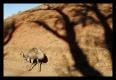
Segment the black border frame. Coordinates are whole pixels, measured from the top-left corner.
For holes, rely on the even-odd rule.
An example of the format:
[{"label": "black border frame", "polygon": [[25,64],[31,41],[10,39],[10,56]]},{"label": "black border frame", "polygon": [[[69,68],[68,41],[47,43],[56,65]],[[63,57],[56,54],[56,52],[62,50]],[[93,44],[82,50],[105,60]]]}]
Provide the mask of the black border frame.
[{"label": "black border frame", "polygon": [[[8,3],[6,4],[10,3],[8,4],[13,3],[20,4],[27,3],[25,4],[33,3],[37,4],[35,3],[113,3],[113,0],[98,0],[94,1],[96,0],[92,1],[94,0],[87,0],[89,1],[85,0],[81,1],[83,0],[5,0],[0,2],[2,2],[0,9],[1,7],[1,11],[2,15],[1,13],[2,16],[0,16],[1,18],[1,22],[3,23],[3,15],[4,17],[3,8],[3,4]],[[1,36],[0,41],[2,42],[1,45],[1,55],[0,56],[2,60],[0,60],[1,62],[3,64],[0,66],[1,70],[0,71],[2,71],[1,75],[0,73],[1,78],[6,79],[4,78],[9,79],[13,80],[11,79],[13,79],[13,77],[4,77],[3,74],[3,66],[4,66],[3,62],[4,64],[3,60],[3,45],[4,47],[3,43],[3,24],[1,24],[2,27],[0,27],[1,28],[0,31],[1,29],[0,33],[1,31]],[[96,79],[100,79],[99,77],[93,77],[91,78],[92,80]],[[26,80],[28,78],[30,80],[30,79],[34,79],[34,77],[28,77],[30,78],[26,77]],[[14,77],[14,78],[19,79],[21,80],[23,78],[21,78],[17,76],[18,77]],[[72,79],[70,80],[76,79],[78,78],[68,78],[70,77],[66,78],[67,79]],[[113,71],[114,69],[114,65],[113,66]],[[80,79],[82,79],[82,78],[77,77]],[[84,79],[89,77],[87,77],[83,78]],[[113,6],[113,10],[114,12],[114,8]],[[40,79],[42,78],[40,77],[39,77]],[[114,22],[114,17],[113,20]],[[49,78],[51,79],[50,76]],[[56,78],[58,79],[57,76]],[[101,78],[101,80],[102,79],[104,78]],[[111,79],[111,78],[107,78],[110,79]],[[113,62],[114,63],[114,59]],[[113,74],[112,78],[113,76],[114,76]],[[37,76],[36,78],[38,78]],[[114,4],[113,5],[114,7]],[[48,80],[48,77],[47,78]]]}]

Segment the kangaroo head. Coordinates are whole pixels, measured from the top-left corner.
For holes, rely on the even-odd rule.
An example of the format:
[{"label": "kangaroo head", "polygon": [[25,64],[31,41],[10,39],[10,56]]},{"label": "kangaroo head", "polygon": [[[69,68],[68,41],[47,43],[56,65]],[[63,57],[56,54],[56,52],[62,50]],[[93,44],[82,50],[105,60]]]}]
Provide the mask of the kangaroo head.
[{"label": "kangaroo head", "polygon": [[20,54],[20,55],[24,57],[22,58],[26,58],[26,56],[24,54],[22,50]]}]

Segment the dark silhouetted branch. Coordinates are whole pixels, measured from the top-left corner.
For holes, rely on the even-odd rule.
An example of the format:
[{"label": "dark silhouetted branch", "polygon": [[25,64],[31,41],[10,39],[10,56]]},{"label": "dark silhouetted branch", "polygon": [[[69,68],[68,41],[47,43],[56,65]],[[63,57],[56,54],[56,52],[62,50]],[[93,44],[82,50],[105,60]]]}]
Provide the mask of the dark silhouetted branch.
[{"label": "dark silhouetted branch", "polygon": [[[14,34],[15,28],[15,22],[13,21],[11,25],[8,26],[9,29],[12,29],[10,34],[10,32],[6,32],[8,33],[6,35],[4,31],[4,33],[4,40],[7,36],[8,38],[4,43],[5,46],[11,39],[12,37],[13,32]],[[5,30],[5,31],[9,31],[10,30]]]},{"label": "dark silhouetted branch", "polygon": [[78,43],[76,43],[75,34],[74,30],[73,29],[74,26],[72,25],[70,20],[68,16],[61,11],[59,10],[55,10],[57,11],[61,14],[65,22],[64,21],[65,30],[66,28],[67,38],[67,43],[69,44],[70,50],[75,61],[75,65],[76,69],[79,69],[82,74],[86,76],[102,76],[101,73],[96,70],[91,66],[89,64],[87,60],[86,54],[85,56],[83,52],[78,45]]},{"label": "dark silhouetted branch", "polygon": [[105,16],[102,14],[98,8],[97,4],[95,4],[91,7],[93,7],[93,10],[100,21],[102,26],[103,26],[103,27],[105,31],[105,40],[107,47],[111,54],[111,59],[112,57],[112,32],[113,32],[106,20]]},{"label": "dark silhouetted branch", "polygon": [[45,29],[51,32],[59,38],[61,38],[61,39],[66,41],[65,37],[64,37],[60,35],[55,31],[50,28],[45,22],[41,21],[34,21],[32,22],[39,24],[37,25],[42,25]]}]

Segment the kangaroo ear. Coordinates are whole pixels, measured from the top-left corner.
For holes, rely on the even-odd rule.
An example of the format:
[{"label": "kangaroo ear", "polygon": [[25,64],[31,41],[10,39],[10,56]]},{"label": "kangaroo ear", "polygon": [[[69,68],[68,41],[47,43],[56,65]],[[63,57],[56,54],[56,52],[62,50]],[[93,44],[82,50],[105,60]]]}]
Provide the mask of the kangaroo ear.
[{"label": "kangaroo ear", "polygon": [[22,53],[23,57],[25,58],[27,57],[23,54],[25,53]]},{"label": "kangaroo ear", "polygon": [[20,54],[21,55],[25,58],[26,58],[26,57],[23,52],[22,50]]}]

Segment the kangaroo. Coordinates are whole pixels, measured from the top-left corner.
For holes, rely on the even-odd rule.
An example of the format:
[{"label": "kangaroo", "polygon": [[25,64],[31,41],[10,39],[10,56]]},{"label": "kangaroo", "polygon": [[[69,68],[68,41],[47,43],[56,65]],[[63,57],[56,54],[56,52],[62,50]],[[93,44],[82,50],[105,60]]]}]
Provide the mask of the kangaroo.
[{"label": "kangaroo", "polygon": [[20,55],[22,55],[25,61],[26,60],[28,63],[29,61],[32,65],[30,66],[34,66],[27,70],[30,71],[31,71],[33,67],[37,64],[39,64],[40,69],[39,70],[41,73],[41,65],[42,63],[46,63],[48,61],[47,56],[43,53],[41,49],[33,48],[29,50],[28,53],[25,53],[21,52]]}]

